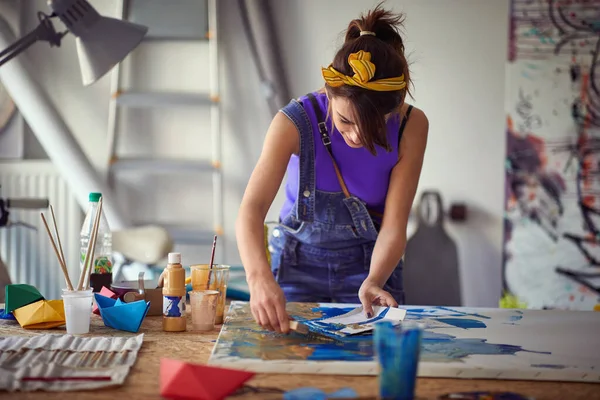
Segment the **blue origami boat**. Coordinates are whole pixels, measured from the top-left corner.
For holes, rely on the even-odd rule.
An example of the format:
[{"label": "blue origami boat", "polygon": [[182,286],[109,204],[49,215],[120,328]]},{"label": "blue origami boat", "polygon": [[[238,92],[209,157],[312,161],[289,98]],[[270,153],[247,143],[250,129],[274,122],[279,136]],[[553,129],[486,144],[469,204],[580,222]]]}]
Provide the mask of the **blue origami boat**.
[{"label": "blue origami boat", "polygon": [[105,325],[114,329],[137,333],[150,307],[150,302],[146,302],[142,300],[129,303],[125,303],[118,299],[114,299],[101,295],[98,293],[93,293]]}]

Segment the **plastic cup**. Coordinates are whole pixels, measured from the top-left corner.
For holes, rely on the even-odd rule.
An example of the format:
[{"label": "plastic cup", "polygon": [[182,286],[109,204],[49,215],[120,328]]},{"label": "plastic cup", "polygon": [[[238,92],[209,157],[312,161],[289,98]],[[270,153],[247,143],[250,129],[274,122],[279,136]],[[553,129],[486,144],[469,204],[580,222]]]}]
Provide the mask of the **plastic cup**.
[{"label": "plastic cup", "polygon": [[375,351],[379,367],[378,381],[380,398],[399,400],[405,400],[414,399],[414,394],[420,353],[423,325],[414,322],[406,321],[395,327],[389,322],[375,323],[374,341]]},{"label": "plastic cup", "polygon": [[93,290],[70,291],[64,288],[62,296],[64,305],[64,307],[67,333],[73,335],[80,335],[89,333],[93,299]]},{"label": "plastic cup", "polygon": [[196,331],[210,331],[214,329],[215,324],[216,312],[219,296],[219,292],[215,290],[199,290],[199,291],[190,291],[190,299],[192,322],[192,329]]},{"label": "plastic cup", "polygon": [[206,264],[199,265],[191,265],[191,282],[193,291],[211,290],[215,290],[219,292],[218,301],[217,303],[215,323],[217,325],[222,324],[224,320],[224,311],[226,298],[230,267],[229,265],[213,265],[212,269]]}]

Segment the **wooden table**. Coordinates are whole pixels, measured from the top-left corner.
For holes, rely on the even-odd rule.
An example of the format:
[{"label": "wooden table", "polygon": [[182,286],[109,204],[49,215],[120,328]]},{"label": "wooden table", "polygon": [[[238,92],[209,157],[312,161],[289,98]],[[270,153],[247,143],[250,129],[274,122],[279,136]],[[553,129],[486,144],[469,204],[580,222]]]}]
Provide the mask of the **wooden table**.
[{"label": "wooden table", "polygon": [[[213,333],[201,334],[192,332],[168,333],[162,331],[162,317],[146,317],[140,330],[144,335],[144,343],[138,354],[138,358],[123,386],[111,389],[89,392],[32,392],[0,393],[1,399],[75,399],[80,400],[111,399],[160,399],[159,386],[159,367],[161,358],[166,357],[196,363],[204,363],[208,361],[218,334],[218,326]],[[600,399],[600,384],[526,381],[441,379],[419,378],[417,384],[417,397],[423,399],[434,399],[447,392],[492,390],[503,391],[511,391],[541,399]],[[260,374],[247,383],[254,387],[264,387],[288,390],[308,386],[317,387],[327,392],[331,392],[346,387],[351,387],[364,399],[375,399],[377,392],[377,382],[375,377],[304,375],[288,375]],[[31,336],[46,333],[55,333],[64,332],[64,327],[47,331],[24,330],[17,325],[0,322],[0,336]],[[93,314],[90,336],[131,336],[135,334],[115,330],[105,327],[100,317]],[[231,398],[280,399],[282,394],[256,394],[246,393]],[[192,323],[188,315],[188,324]]]}]

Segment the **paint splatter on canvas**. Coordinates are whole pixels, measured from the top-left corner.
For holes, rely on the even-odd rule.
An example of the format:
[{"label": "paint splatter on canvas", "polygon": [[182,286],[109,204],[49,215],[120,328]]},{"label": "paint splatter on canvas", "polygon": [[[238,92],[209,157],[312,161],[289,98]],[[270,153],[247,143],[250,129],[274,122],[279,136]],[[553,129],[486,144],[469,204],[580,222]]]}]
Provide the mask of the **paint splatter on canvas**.
[{"label": "paint splatter on canvas", "polygon": [[[600,328],[600,314],[592,312],[563,316],[548,312],[528,310],[476,309],[435,307],[428,308],[404,307],[407,311],[405,321],[416,321],[424,326],[421,354],[422,376],[453,376],[465,373],[464,377],[487,373],[501,374],[522,373],[522,377],[532,378],[527,372],[552,371],[560,370],[567,376],[582,367],[588,374],[600,368],[600,339],[589,339],[598,344],[599,353],[595,359],[587,347],[582,349],[581,354],[565,355],[562,348],[567,332],[573,319],[595,317],[589,320],[596,328]],[[254,370],[258,372],[359,374],[363,375],[376,374],[377,367],[374,363],[374,352],[371,334],[348,337],[337,340],[309,337],[296,333],[285,335],[264,331],[254,322],[247,303],[234,302],[210,359],[209,364]],[[287,310],[295,319],[303,321],[337,316],[349,312],[357,306],[336,304],[311,304],[290,303]],[[537,323],[545,327],[558,323],[559,329],[535,333]],[[590,330],[590,338],[595,336]]]},{"label": "paint splatter on canvas", "polygon": [[506,289],[530,308],[593,309],[600,301],[600,203],[600,0],[511,0],[510,33],[507,72],[507,135],[504,281]]},{"label": "paint splatter on canvas", "polygon": [[[223,331],[221,339],[230,342],[226,352],[230,355],[242,357],[247,356],[269,360],[284,360],[288,359],[334,361],[340,360],[357,361],[371,361],[373,356],[372,335],[342,338],[335,340],[322,340],[314,337],[307,341],[305,336],[295,333],[286,336],[263,331],[254,323],[248,306],[244,305],[231,308],[232,318]],[[458,339],[452,335],[432,332],[431,330],[451,326],[463,329],[486,328],[485,322],[472,318],[470,314],[466,315],[452,311],[446,311],[442,308],[434,308],[429,310],[419,309],[409,310],[405,319],[423,321],[428,329],[423,336],[422,359],[440,362],[458,360],[473,354],[513,354],[518,351],[527,351],[517,346],[488,343],[482,339]],[[352,311],[355,307],[321,307],[315,304],[291,304],[291,314],[295,319],[303,321],[313,319],[330,318]]]}]

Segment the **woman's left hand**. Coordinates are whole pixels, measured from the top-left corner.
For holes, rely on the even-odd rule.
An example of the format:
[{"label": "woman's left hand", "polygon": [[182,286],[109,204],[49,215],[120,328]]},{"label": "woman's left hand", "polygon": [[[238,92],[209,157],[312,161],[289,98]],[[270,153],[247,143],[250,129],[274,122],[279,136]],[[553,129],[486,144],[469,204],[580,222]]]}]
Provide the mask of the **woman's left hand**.
[{"label": "woman's left hand", "polygon": [[384,290],[375,283],[366,278],[360,288],[358,294],[367,318],[373,317],[373,305],[377,305],[387,307],[397,307],[398,304],[390,293]]}]

